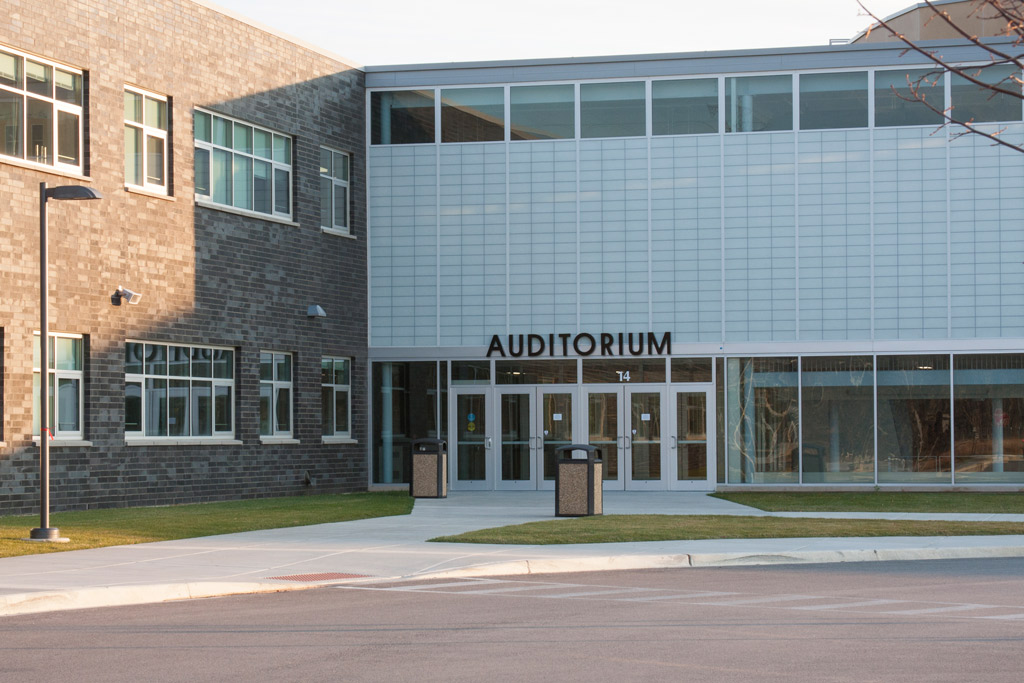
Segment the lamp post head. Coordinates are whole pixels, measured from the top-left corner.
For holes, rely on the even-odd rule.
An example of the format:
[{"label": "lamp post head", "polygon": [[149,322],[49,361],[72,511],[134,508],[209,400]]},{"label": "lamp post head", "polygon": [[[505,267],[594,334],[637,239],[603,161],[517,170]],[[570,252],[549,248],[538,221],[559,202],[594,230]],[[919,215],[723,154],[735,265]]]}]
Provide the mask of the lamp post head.
[{"label": "lamp post head", "polygon": [[50,188],[46,188],[45,195],[46,199],[63,200],[85,200],[102,199],[102,194],[96,190],[87,186],[75,185],[68,185],[66,186],[58,186]]}]

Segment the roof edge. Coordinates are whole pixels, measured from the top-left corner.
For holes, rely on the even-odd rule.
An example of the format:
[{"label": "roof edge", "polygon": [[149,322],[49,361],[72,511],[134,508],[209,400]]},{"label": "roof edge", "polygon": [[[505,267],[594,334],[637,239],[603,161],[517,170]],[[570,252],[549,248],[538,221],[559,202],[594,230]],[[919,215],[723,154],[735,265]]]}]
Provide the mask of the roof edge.
[{"label": "roof edge", "polygon": [[356,70],[365,71],[364,66],[350,59],[344,57],[311,43],[257,21],[251,18],[207,0],[189,0],[193,3],[211,10],[293,44],[297,46],[341,63]]}]

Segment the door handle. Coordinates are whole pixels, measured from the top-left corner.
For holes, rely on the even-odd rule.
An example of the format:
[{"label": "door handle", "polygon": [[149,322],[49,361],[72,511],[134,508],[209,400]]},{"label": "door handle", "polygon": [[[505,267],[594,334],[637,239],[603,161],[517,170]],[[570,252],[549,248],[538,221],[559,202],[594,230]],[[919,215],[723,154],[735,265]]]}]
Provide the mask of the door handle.
[{"label": "door handle", "polygon": [[678,445],[678,437],[674,435],[672,437],[672,443],[670,447],[672,449],[676,449]]},{"label": "door handle", "polygon": [[491,449],[492,447],[492,437],[487,436],[489,437],[485,437],[485,449]]},{"label": "door handle", "polygon": [[624,450],[624,445],[623,438],[620,434],[618,437],[617,435],[617,445],[619,450]]},{"label": "door handle", "polygon": [[629,450],[631,447],[631,441],[630,436],[626,435],[628,436],[624,436],[625,450]]}]

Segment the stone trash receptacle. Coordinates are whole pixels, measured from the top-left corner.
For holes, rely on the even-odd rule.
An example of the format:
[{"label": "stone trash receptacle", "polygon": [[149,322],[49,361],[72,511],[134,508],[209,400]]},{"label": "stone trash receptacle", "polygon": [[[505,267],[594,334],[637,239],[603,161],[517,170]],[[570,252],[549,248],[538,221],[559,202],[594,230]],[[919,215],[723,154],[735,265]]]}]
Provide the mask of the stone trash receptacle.
[{"label": "stone trash receptacle", "polygon": [[[555,515],[562,517],[599,515],[603,514],[602,482],[603,476],[603,463],[600,457],[600,449],[594,446],[583,444],[570,444],[556,449],[557,461],[555,483]],[[573,457],[573,452],[584,452],[585,457]]]},{"label": "stone trash receptacle", "polygon": [[412,441],[412,466],[410,486],[410,495],[415,498],[447,498],[448,489],[447,442],[441,439],[425,438]]}]

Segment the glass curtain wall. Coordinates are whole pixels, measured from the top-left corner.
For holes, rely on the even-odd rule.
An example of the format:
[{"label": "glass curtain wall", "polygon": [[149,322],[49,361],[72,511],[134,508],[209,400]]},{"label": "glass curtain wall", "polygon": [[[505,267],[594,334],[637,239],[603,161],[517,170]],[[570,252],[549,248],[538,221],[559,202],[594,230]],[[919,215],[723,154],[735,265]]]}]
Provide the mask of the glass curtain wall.
[{"label": "glass curtain wall", "polygon": [[951,484],[951,454],[950,367],[948,355],[877,356],[877,449],[879,483],[922,483]]},{"label": "glass curtain wall", "polygon": [[[438,419],[438,363],[434,361],[421,362],[389,362],[373,364],[372,380],[373,388],[373,427],[372,452],[373,482],[379,484],[408,483],[411,469],[411,441],[421,438],[439,438]],[[447,401],[447,391],[443,397]]]},{"label": "glass curtain wall", "polygon": [[807,483],[874,483],[874,382],[871,356],[851,357],[802,357],[801,365],[802,482]]},{"label": "glass curtain wall", "polygon": [[1024,483],[1024,354],[1002,354],[997,355],[959,355],[954,357],[953,379],[954,383],[955,465],[957,483]]},{"label": "glass curtain wall", "polygon": [[796,358],[747,358],[727,358],[727,380],[728,462],[730,483],[797,483],[799,424],[798,366]]}]

